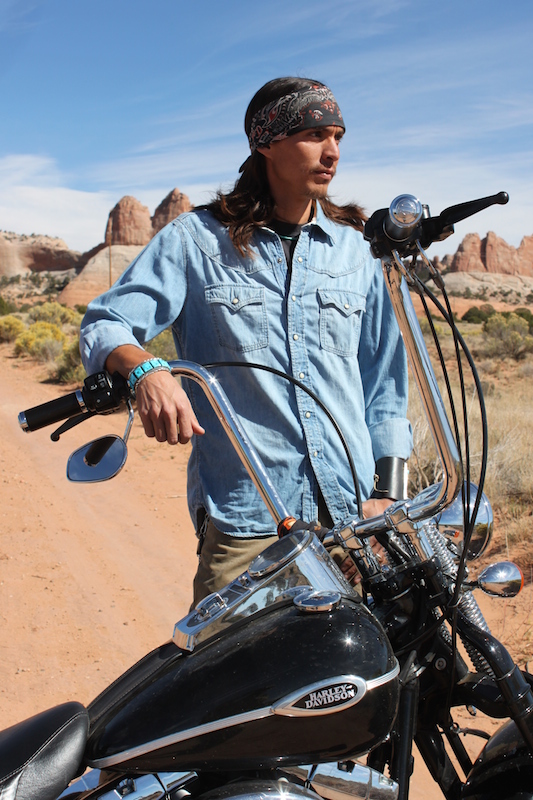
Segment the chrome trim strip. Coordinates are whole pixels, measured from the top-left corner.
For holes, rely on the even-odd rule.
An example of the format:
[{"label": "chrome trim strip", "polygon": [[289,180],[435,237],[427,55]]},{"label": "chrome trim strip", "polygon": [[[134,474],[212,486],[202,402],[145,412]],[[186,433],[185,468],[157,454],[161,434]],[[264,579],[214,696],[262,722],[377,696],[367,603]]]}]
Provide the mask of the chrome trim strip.
[{"label": "chrome trim strip", "polygon": [[386,673],[378,678],[372,679],[366,682],[367,687],[367,691],[371,691],[372,689],[377,688],[392,680],[397,677],[400,673],[400,665],[396,660],[396,667],[388,673]]},{"label": "chrome trim strip", "polygon": [[81,414],[82,413],[88,413],[88,409],[87,407],[81,390],[76,390],[75,395],[76,395],[76,399],[79,405]]},{"label": "chrome trim strip", "polygon": [[271,707],[267,707],[229,717],[172,734],[111,756],[87,762],[89,766],[101,769],[120,764],[130,759],[145,755],[156,750],[196,737],[216,732],[223,729],[259,720],[272,715],[273,711]]},{"label": "chrome trim strip", "polygon": [[[93,760],[87,762],[90,767],[94,768],[103,769],[117,765],[129,760],[192,738],[212,733],[238,725],[256,721],[276,714],[278,703],[274,706],[267,707],[211,722],[154,740],[111,756]],[[400,670],[398,662],[395,668],[384,675],[366,682],[366,689],[365,693],[384,684],[393,679],[399,674]],[[324,687],[325,681],[315,684],[319,687]],[[335,684],[335,678],[327,682]],[[297,693],[301,695],[306,691]],[[357,681],[363,681],[359,677]]]},{"label": "chrome trim strip", "polygon": [[25,412],[20,412],[18,415],[18,421],[19,425],[23,431],[27,433],[30,432],[26,417]]}]

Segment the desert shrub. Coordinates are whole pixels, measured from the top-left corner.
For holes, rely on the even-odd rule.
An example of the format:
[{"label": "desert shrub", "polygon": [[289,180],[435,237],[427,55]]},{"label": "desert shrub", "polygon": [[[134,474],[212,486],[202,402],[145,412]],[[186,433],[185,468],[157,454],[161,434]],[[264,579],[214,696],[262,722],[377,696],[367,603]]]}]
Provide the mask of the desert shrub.
[{"label": "desert shrub", "polygon": [[146,344],[146,349],[155,356],[167,360],[175,360],[177,356],[173,338],[171,328],[167,328],[163,332]]},{"label": "desert shrub", "polygon": [[474,306],[467,310],[461,318],[462,321],[469,323],[483,323],[490,317],[496,313],[492,305],[487,303],[488,304],[482,304],[480,307]]},{"label": "desert shrub", "polygon": [[515,309],[513,313],[520,317],[526,321],[529,327],[529,332],[533,334],[533,315],[529,309],[522,307],[520,307]]},{"label": "desert shrub", "polygon": [[62,352],[66,337],[62,330],[55,324],[49,322],[39,321],[32,324],[24,331],[19,335],[15,341],[15,355],[29,355],[40,361],[51,361],[56,359]]},{"label": "desert shrub", "polygon": [[488,318],[483,325],[483,332],[485,344],[485,354],[491,356],[509,357],[519,361],[529,352],[533,352],[533,337],[530,333],[528,322],[521,316],[511,313],[507,316],[500,314],[495,314]]},{"label": "desert shrub", "polygon": [[81,315],[77,312],[56,302],[48,302],[41,305],[34,306],[29,313],[29,318],[34,322],[41,321],[51,323],[57,326],[68,325],[79,325],[81,322]]},{"label": "desert shrub", "polygon": [[86,375],[85,370],[81,362],[78,339],[77,338],[65,344],[61,353],[56,362],[52,375],[53,378],[61,383],[81,383],[84,379]]},{"label": "desert shrub", "polygon": [[25,325],[20,318],[11,315],[7,315],[0,318],[0,342],[14,342],[21,333],[25,330]]},{"label": "desert shrub", "polygon": [[17,306],[13,303],[5,299],[0,295],[0,316],[11,314],[17,310]]}]

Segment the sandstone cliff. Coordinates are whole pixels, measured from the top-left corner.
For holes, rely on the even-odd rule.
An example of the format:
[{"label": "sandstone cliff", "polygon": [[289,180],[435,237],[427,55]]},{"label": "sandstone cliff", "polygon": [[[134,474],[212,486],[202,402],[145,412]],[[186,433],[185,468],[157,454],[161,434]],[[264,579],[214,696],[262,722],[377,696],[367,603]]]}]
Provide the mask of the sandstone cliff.
[{"label": "sandstone cliff", "polygon": [[455,255],[451,261],[451,272],[469,272],[511,275],[533,276],[533,236],[525,236],[518,248],[514,248],[493,232],[489,232],[483,240],[476,234],[467,234],[461,243]]},{"label": "sandstone cliff", "polygon": [[41,235],[33,235],[29,236],[0,231],[0,275],[9,277],[30,272],[55,271],[63,271],[77,267],[81,258],[81,253],[69,249],[64,241],[60,239]]},{"label": "sandstone cliff", "polygon": [[156,209],[152,218],[152,227],[154,235],[166,225],[182,213],[192,210],[193,207],[187,196],[179,191],[176,187],[170,192]]},{"label": "sandstone cliff", "polygon": [[105,235],[105,243],[115,245],[146,245],[153,236],[152,225],[149,209],[132,196],[124,196],[116,205],[109,214]]},{"label": "sandstone cliff", "polygon": [[58,298],[58,302],[73,307],[77,305],[86,305],[93,299],[108,289],[110,285],[116,281],[125,269],[142,249],[141,245],[112,245],[111,248],[103,247],[91,258],[81,272],[63,289]]}]

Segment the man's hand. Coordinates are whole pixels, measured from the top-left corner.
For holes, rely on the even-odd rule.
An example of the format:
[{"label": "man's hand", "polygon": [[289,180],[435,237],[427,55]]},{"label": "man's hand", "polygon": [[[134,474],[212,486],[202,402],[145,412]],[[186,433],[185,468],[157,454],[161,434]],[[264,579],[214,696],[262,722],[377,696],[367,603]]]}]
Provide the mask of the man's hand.
[{"label": "man's hand", "polygon": [[[394,501],[390,499],[371,498],[362,504],[363,514],[365,519],[382,514]],[[358,584],[361,580],[360,574],[355,564],[350,556],[347,556],[340,566],[345,578],[353,584]],[[384,549],[373,536],[368,540],[376,557],[380,560],[384,551]]]},{"label": "man's hand", "polygon": [[167,442],[172,445],[188,443],[193,434],[201,435],[205,432],[196,417],[185,392],[169,372],[163,370],[148,374],[136,387],[137,409],[147,436],[151,438],[155,437],[158,442]]},{"label": "man's hand", "polygon": [[[137,383],[136,390],[137,409],[147,436],[174,445],[178,443],[187,444],[194,433],[200,435],[205,432],[196,417],[186,394],[174,377],[166,369],[149,373]],[[151,354],[139,347],[131,345],[120,345],[108,355],[105,366],[109,373],[119,372],[126,379],[132,369],[151,358]]]}]

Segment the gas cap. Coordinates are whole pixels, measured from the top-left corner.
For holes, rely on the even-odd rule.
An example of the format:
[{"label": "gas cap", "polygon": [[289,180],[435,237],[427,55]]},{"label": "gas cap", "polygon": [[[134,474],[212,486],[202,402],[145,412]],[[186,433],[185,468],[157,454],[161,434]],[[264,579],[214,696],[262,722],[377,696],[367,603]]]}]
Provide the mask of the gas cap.
[{"label": "gas cap", "polygon": [[334,610],[339,604],[341,600],[341,594],[336,591],[325,591],[313,590],[299,593],[293,600],[295,606],[305,612],[328,612]]}]

